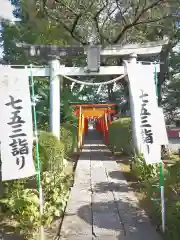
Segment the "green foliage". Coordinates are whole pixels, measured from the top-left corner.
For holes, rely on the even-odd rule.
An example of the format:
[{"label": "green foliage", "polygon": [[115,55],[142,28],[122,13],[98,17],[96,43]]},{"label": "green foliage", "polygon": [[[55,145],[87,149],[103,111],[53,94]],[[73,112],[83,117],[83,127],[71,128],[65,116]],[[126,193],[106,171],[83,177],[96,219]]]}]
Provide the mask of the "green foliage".
[{"label": "green foliage", "polygon": [[[15,220],[16,232],[20,233],[26,239],[35,239],[39,231],[40,227],[41,219],[40,215],[39,202],[38,191],[34,189],[16,189],[16,191],[8,186],[9,193],[7,197],[0,200],[1,205],[5,206],[6,211],[4,211],[3,216]],[[67,202],[70,184],[72,180],[72,171],[68,168],[64,166],[63,171],[44,172],[42,175],[42,184],[44,199],[44,213],[42,217],[42,223],[46,228],[50,225],[53,220],[55,216],[57,217],[61,216]]]},{"label": "green foliage", "polygon": [[47,171],[57,170],[57,169],[61,170],[63,166],[63,160],[65,156],[65,148],[64,143],[60,141],[51,133],[42,131],[39,136],[39,150],[41,162],[41,170],[42,172]]},{"label": "green foliage", "polygon": [[24,239],[34,239],[34,237],[39,229],[40,223],[39,202],[38,195],[38,191],[34,189],[23,189],[16,191],[15,192],[13,188],[9,190],[9,194],[8,198],[1,199],[0,202],[2,204],[4,204],[9,211],[5,212],[7,218],[8,217],[14,220],[16,224],[16,231],[18,232],[26,238]]},{"label": "green foliage", "polygon": [[[39,135],[39,148],[41,167],[41,173],[44,204],[44,213],[41,220],[40,218],[39,195],[36,185],[35,177],[30,179],[10,181],[2,183],[3,191],[0,202],[1,210],[1,219],[11,219],[15,224],[15,231],[26,239],[37,239],[37,234],[39,234],[40,225],[41,221],[46,228],[50,225],[55,216],[60,216],[64,210],[68,198],[69,188],[73,179],[73,167],[71,163],[67,162],[64,157],[68,149],[66,140],[65,142],[60,141],[50,133],[42,131]],[[68,124],[64,127],[67,138],[70,136],[68,144],[72,141],[73,135],[76,133],[72,131],[73,127]],[[69,126],[69,129],[66,133],[66,130]]]},{"label": "green foliage", "polygon": [[69,154],[70,154],[76,149],[77,145],[77,126],[74,121],[74,123],[66,122],[68,123],[64,123],[61,127],[61,138],[64,143],[66,153]]},{"label": "green foliage", "polygon": [[166,184],[170,186],[173,186],[173,188],[175,191],[176,192],[180,192],[180,163],[179,161],[177,162],[173,165],[169,167],[168,168],[168,176],[166,180]]},{"label": "green foliage", "polygon": [[49,225],[50,225],[54,217],[54,216],[59,217],[62,213],[66,205],[68,198],[70,183],[72,180],[72,173],[70,170],[69,172],[65,170],[66,168],[60,174],[59,171],[51,172],[45,172],[43,173],[42,184],[44,191],[44,203],[44,225],[48,226]]},{"label": "green foliage", "polygon": [[[180,235],[180,231],[179,227],[180,223],[180,202],[179,198],[180,190],[180,163],[178,162],[174,165],[168,168],[168,173],[167,175],[165,171],[164,178],[164,188],[166,203],[165,201],[166,223],[166,231],[163,239],[169,240],[173,239],[174,240],[178,240]],[[156,176],[153,180],[150,176],[151,179],[144,184],[144,189],[145,196],[147,200],[151,201],[151,205],[149,206],[151,213],[152,218],[158,223],[161,224],[161,207],[160,202],[156,201],[152,201],[152,197],[155,198],[160,198],[160,189],[154,187],[154,183],[158,186],[159,182],[157,177]]]},{"label": "green foliage", "polygon": [[124,154],[128,154],[128,155],[132,153],[132,137],[131,122],[130,118],[122,118],[120,119],[115,121],[110,124],[112,125],[109,125],[109,137],[110,145],[114,153],[115,152],[119,152]]},{"label": "green foliage", "polygon": [[[38,23],[43,19],[50,19],[50,20],[58,23],[65,28],[65,32],[68,32],[75,40],[84,45],[89,44],[89,36],[92,36],[92,32],[94,37],[91,41],[105,45],[106,44],[112,44],[129,42],[131,43],[138,40],[143,41],[145,37],[142,36],[152,33],[157,35],[162,28],[166,29],[165,21],[169,15],[169,27],[172,20],[171,16],[175,14],[175,7],[178,8],[178,5],[169,0],[164,5],[164,1],[158,1],[156,0],[152,1],[148,0],[140,4],[138,0],[122,1],[115,1],[107,0],[105,5],[101,0],[94,1],[92,0],[83,0],[77,1],[73,0],[51,1],[43,1],[35,0],[31,2],[26,0],[25,2],[29,9],[31,5],[35,8],[28,12]],[[155,31],[150,31],[151,27]],[[131,8],[131,12],[127,10]],[[143,28],[140,26],[146,26]]]},{"label": "green foliage", "polygon": [[132,171],[136,177],[140,179],[141,180],[148,180],[154,178],[154,179],[158,177],[159,173],[159,165],[157,164],[150,165],[150,164],[147,165],[145,161],[143,156],[137,156],[137,155],[133,158],[132,165]]},{"label": "green foliage", "polygon": [[180,221],[180,201],[176,201],[178,202],[168,202],[166,205],[166,224],[167,228],[166,237],[165,239],[169,240],[173,239],[174,240],[178,240],[180,235],[180,227],[179,229]]}]

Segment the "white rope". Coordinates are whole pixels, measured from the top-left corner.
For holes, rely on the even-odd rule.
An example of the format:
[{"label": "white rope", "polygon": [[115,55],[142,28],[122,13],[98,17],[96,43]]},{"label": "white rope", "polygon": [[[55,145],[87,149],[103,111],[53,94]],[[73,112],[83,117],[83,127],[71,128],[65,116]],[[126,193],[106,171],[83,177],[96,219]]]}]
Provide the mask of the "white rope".
[{"label": "white rope", "polygon": [[125,77],[127,74],[124,74],[118,77],[111,80],[105,82],[93,83],[85,82],[74,79],[68,76],[66,76],[61,74],[61,76],[73,82],[83,85],[94,86],[105,85],[109,84],[114,83],[119,80]]}]

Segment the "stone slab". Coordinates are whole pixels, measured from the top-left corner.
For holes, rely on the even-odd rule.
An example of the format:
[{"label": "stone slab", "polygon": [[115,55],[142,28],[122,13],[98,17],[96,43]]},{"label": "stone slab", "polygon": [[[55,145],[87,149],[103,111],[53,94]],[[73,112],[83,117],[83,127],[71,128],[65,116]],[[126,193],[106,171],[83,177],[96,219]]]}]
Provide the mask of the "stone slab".
[{"label": "stone slab", "polygon": [[[92,217],[90,211],[85,212],[84,210],[80,217],[75,214],[70,214],[66,213],[66,214],[64,217],[64,218],[61,230],[61,235],[65,237],[69,235],[84,235],[91,236],[92,234]],[[85,217],[87,221],[85,221],[81,218]]]},{"label": "stone slab", "polygon": [[103,213],[101,212],[94,212],[93,210],[93,231],[96,236],[103,236],[101,235],[108,236],[117,236],[121,233],[123,232],[123,228],[119,218],[117,214],[116,213],[108,212]]},{"label": "stone slab", "polygon": [[75,182],[71,192],[64,219],[61,231],[62,237],[59,239],[66,240],[124,240],[161,240],[161,238],[150,223],[150,222],[144,211],[139,208],[137,198],[121,172],[118,164],[110,159],[109,155],[109,151],[96,134],[95,136],[92,130],[89,135],[88,139],[85,140],[85,145],[78,162],[75,177]]},{"label": "stone slab", "polygon": [[62,236],[61,235],[60,240],[92,240],[92,236],[84,235],[69,235],[67,236]]}]

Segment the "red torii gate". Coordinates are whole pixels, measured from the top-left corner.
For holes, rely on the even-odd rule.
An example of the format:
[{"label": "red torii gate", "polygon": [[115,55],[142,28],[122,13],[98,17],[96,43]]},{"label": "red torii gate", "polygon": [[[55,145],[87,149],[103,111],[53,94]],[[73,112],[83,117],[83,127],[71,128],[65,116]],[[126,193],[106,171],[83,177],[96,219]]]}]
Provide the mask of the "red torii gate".
[{"label": "red torii gate", "polygon": [[94,119],[94,120],[96,124],[96,130],[104,134],[105,142],[107,145],[109,142],[108,130],[108,126],[111,122],[112,118],[112,115],[116,114],[116,109],[112,109],[117,105],[115,104],[72,104],[72,107],[76,108],[75,112],[74,113],[78,118],[78,123],[79,121],[78,128],[78,145],[80,149],[82,147],[83,137],[88,131],[88,123],[89,119]]}]

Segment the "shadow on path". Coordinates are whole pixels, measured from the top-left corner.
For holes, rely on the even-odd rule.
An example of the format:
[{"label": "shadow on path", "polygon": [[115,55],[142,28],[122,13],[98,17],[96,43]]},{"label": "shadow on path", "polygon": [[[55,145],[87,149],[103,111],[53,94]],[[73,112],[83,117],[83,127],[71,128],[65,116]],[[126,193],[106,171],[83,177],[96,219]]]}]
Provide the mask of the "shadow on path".
[{"label": "shadow on path", "polygon": [[[151,224],[149,220],[144,211],[140,209],[137,205],[137,201],[133,200],[130,191],[132,192],[132,188],[125,185],[123,186],[118,183],[114,183],[100,182],[95,185],[93,189],[93,195],[96,196],[96,195],[100,196],[111,193],[115,200],[109,201],[95,201],[90,204],[85,205],[79,208],[77,215],[91,226],[93,221],[93,231],[96,236],[96,229],[103,229],[102,232],[108,230],[113,233],[109,240],[113,239],[120,240],[160,240],[160,237]],[[85,213],[91,211],[92,211],[92,220],[89,219]],[[103,237],[108,237],[105,234],[99,236]],[[103,238],[101,239],[107,239]]]}]

